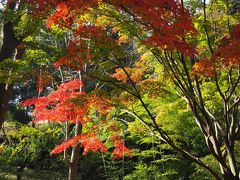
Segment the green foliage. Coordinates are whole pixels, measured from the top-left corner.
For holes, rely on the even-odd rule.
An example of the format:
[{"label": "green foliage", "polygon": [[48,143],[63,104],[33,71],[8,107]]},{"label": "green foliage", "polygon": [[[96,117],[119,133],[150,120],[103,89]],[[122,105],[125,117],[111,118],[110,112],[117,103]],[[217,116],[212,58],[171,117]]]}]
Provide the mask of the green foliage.
[{"label": "green foliage", "polygon": [[193,152],[199,156],[204,156],[208,152],[207,147],[206,147],[204,138],[202,135],[195,122],[195,120],[192,115],[184,100],[176,96],[173,95],[161,100],[161,105],[156,108],[159,113],[158,113],[157,117],[157,121],[176,143],[177,144],[185,149],[189,150]]},{"label": "green foliage", "polygon": [[[210,173],[203,169],[198,166],[196,166],[195,170],[191,176],[192,179],[194,176],[194,179],[199,180],[210,180],[214,179],[210,176]],[[217,161],[211,156],[213,155],[208,155],[202,158],[203,162],[207,163],[208,165],[217,171],[220,176],[220,173]]]},{"label": "green foliage", "polygon": [[[196,165],[195,170],[191,176],[193,178],[197,180],[212,180],[212,179],[208,171],[205,170],[198,166],[197,167]],[[204,162],[217,171],[220,176],[221,173],[218,166],[218,162],[214,159],[212,155],[208,155],[202,158],[203,163]],[[236,141],[234,150],[235,152],[236,158],[236,162],[238,169],[240,166],[240,161],[239,157],[240,147],[240,141]],[[227,156],[226,158],[228,158]]]},{"label": "green foliage", "polygon": [[[61,174],[66,170],[66,164],[61,156],[50,156],[50,153],[56,144],[60,142],[63,137],[62,131],[61,127],[54,126],[50,127],[43,125],[39,125],[38,129],[25,125],[18,128],[16,127],[18,126],[12,127],[9,126],[10,130],[7,131],[7,136],[9,144],[3,144],[3,150],[0,156],[1,162],[2,162],[0,167],[2,170],[2,172],[13,174],[18,174],[17,168],[22,169],[21,175],[27,176],[28,173],[30,177],[34,174],[30,171],[54,171]],[[26,171],[23,169],[29,169]],[[37,175],[34,176],[37,177]]]},{"label": "green foliage", "polygon": [[4,83],[11,84],[17,80],[18,80],[22,77],[23,73],[30,71],[28,64],[27,65],[26,61],[19,60],[13,61],[10,59],[6,59],[1,62],[0,63],[0,75],[1,83]]}]

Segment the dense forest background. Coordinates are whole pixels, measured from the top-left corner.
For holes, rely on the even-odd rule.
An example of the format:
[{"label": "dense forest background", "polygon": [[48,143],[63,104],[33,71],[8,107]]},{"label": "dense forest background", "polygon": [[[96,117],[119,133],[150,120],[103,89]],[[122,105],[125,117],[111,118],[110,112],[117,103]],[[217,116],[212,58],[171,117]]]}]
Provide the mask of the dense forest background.
[{"label": "dense forest background", "polygon": [[89,1],[79,0],[1,0],[0,5],[0,106],[0,179],[58,179],[81,180],[122,179],[127,180],[138,179],[142,180],[203,179],[221,179],[238,180],[240,176],[240,122],[239,117],[240,89],[240,0],[187,0],[183,1],[167,0],[94,0]]}]

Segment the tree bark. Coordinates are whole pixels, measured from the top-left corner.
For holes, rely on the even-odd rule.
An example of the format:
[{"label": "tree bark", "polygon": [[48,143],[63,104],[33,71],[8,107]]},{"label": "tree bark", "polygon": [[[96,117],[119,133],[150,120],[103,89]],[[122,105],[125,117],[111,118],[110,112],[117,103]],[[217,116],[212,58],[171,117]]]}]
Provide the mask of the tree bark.
[{"label": "tree bark", "polygon": [[[77,179],[78,167],[80,155],[81,153],[80,148],[81,148],[79,143],[74,147],[73,146],[72,151],[71,158],[69,164],[69,175],[68,180],[75,180]],[[79,121],[76,125],[75,134],[75,136],[80,135],[82,131],[82,126],[80,122]]]},{"label": "tree bark", "polygon": [[[21,42],[22,41],[21,39],[19,40],[15,37],[13,27],[13,23],[11,22],[5,22],[3,26],[3,37],[2,46],[0,52],[0,62],[1,62],[6,59],[11,58],[13,58],[15,50],[17,50],[17,48],[17,47]],[[4,83],[0,83],[0,128],[1,130],[2,126],[7,109],[8,102],[10,97],[11,89],[12,91],[12,86]],[[17,59],[20,59],[23,54],[24,50],[20,50],[18,51],[17,51],[16,56]],[[12,10],[16,7],[12,5],[11,7],[10,5],[10,10]]]},{"label": "tree bark", "polygon": [[[72,148],[72,152],[71,157],[69,164],[69,175],[68,180],[76,180],[77,178],[78,170],[79,160],[81,153],[81,147],[79,142],[75,147]],[[81,134],[82,132],[82,126],[81,122],[77,121],[75,127],[75,136],[77,136]],[[82,80],[81,70],[80,72],[79,70],[79,79]],[[83,88],[81,84],[80,87],[80,92],[83,92]]]}]

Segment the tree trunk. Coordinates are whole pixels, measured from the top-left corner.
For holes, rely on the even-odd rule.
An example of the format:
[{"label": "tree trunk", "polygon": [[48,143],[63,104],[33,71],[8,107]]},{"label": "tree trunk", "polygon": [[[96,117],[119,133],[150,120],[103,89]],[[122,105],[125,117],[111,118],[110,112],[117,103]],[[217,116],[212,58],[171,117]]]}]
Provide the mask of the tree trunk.
[{"label": "tree trunk", "polygon": [[22,180],[22,175],[21,174],[23,171],[23,167],[19,166],[18,168],[17,166],[17,180]]},{"label": "tree trunk", "polygon": [[[13,25],[11,22],[8,22],[3,25],[3,39],[2,46],[0,52],[0,62],[2,62],[4,60],[9,58],[13,58],[14,54],[15,50],[16,51],[15,55],[17,59],[20,59],[24,52],[24,50],[17,49],[17,47],[21,42],[21,40],[19,40],[14,36]],[[12,86],[4,83],[0,83],[0,129],[1,129],[7,109],[7,107],[11,91],[12,90]]]},{"label": "tree trunk", "polygon": [[[81,148],[79,143],[74,147],[73,146],[72,151],[71,158],[69,164],[69,175],[68,180],[76,180],[77,178],[78,167],[80,155],[81,153],[80,148]],[[82,131],[82,126],[80,122],[79,121],[76,125],[75,134],[75,136],[80,135]]]},{"label": "tree trunk", "polygon": [[[81,147],[79,142],[75,147],[72,148],[72,152],[71,157],[69,164],[69,175],[68,180],[76,180],[77,178],[78,169],[80,154],[81,156]],[[81,134],[82,132],[82,126],[81,122],[77,121],[76,123],[75,130],[75,136],[77,136]],[[81,71],[79,71],[79,78],[82,82],[82,78]],[[80,92],[83,92],[83,88],[81,84],[80,87]]]}]

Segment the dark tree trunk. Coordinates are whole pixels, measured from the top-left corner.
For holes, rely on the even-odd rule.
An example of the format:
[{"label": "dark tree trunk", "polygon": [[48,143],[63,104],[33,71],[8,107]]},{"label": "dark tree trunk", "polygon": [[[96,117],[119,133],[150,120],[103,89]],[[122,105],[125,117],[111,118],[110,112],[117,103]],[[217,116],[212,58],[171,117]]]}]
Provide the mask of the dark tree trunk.
[{"label": "dark tree trunk", "polygon": [[22,175],[21,174],[23,171],[23,167],[19,167],[21,166],[17,167],[17,180],[22,180]]},{"label": "dark tree trunk", "polygon": [[[0,61],[1,63],[4,59],[13,58],[15,50],[17,50],[17,46],[21,43],[21,40],[19,40],[14,36],[13,25],[11,22],[8,22],[3,25],[3,42],[0,53]],[[11,91],[12,87],[11,85],[8,85],[4,83],[0,83],[0,129],[1,129],[7,109],[7,107]],[[23,50],[19,50],[19,52],[16,51],[16,58],[18,58],[18,59],[22,56],[23,52]]]}]

